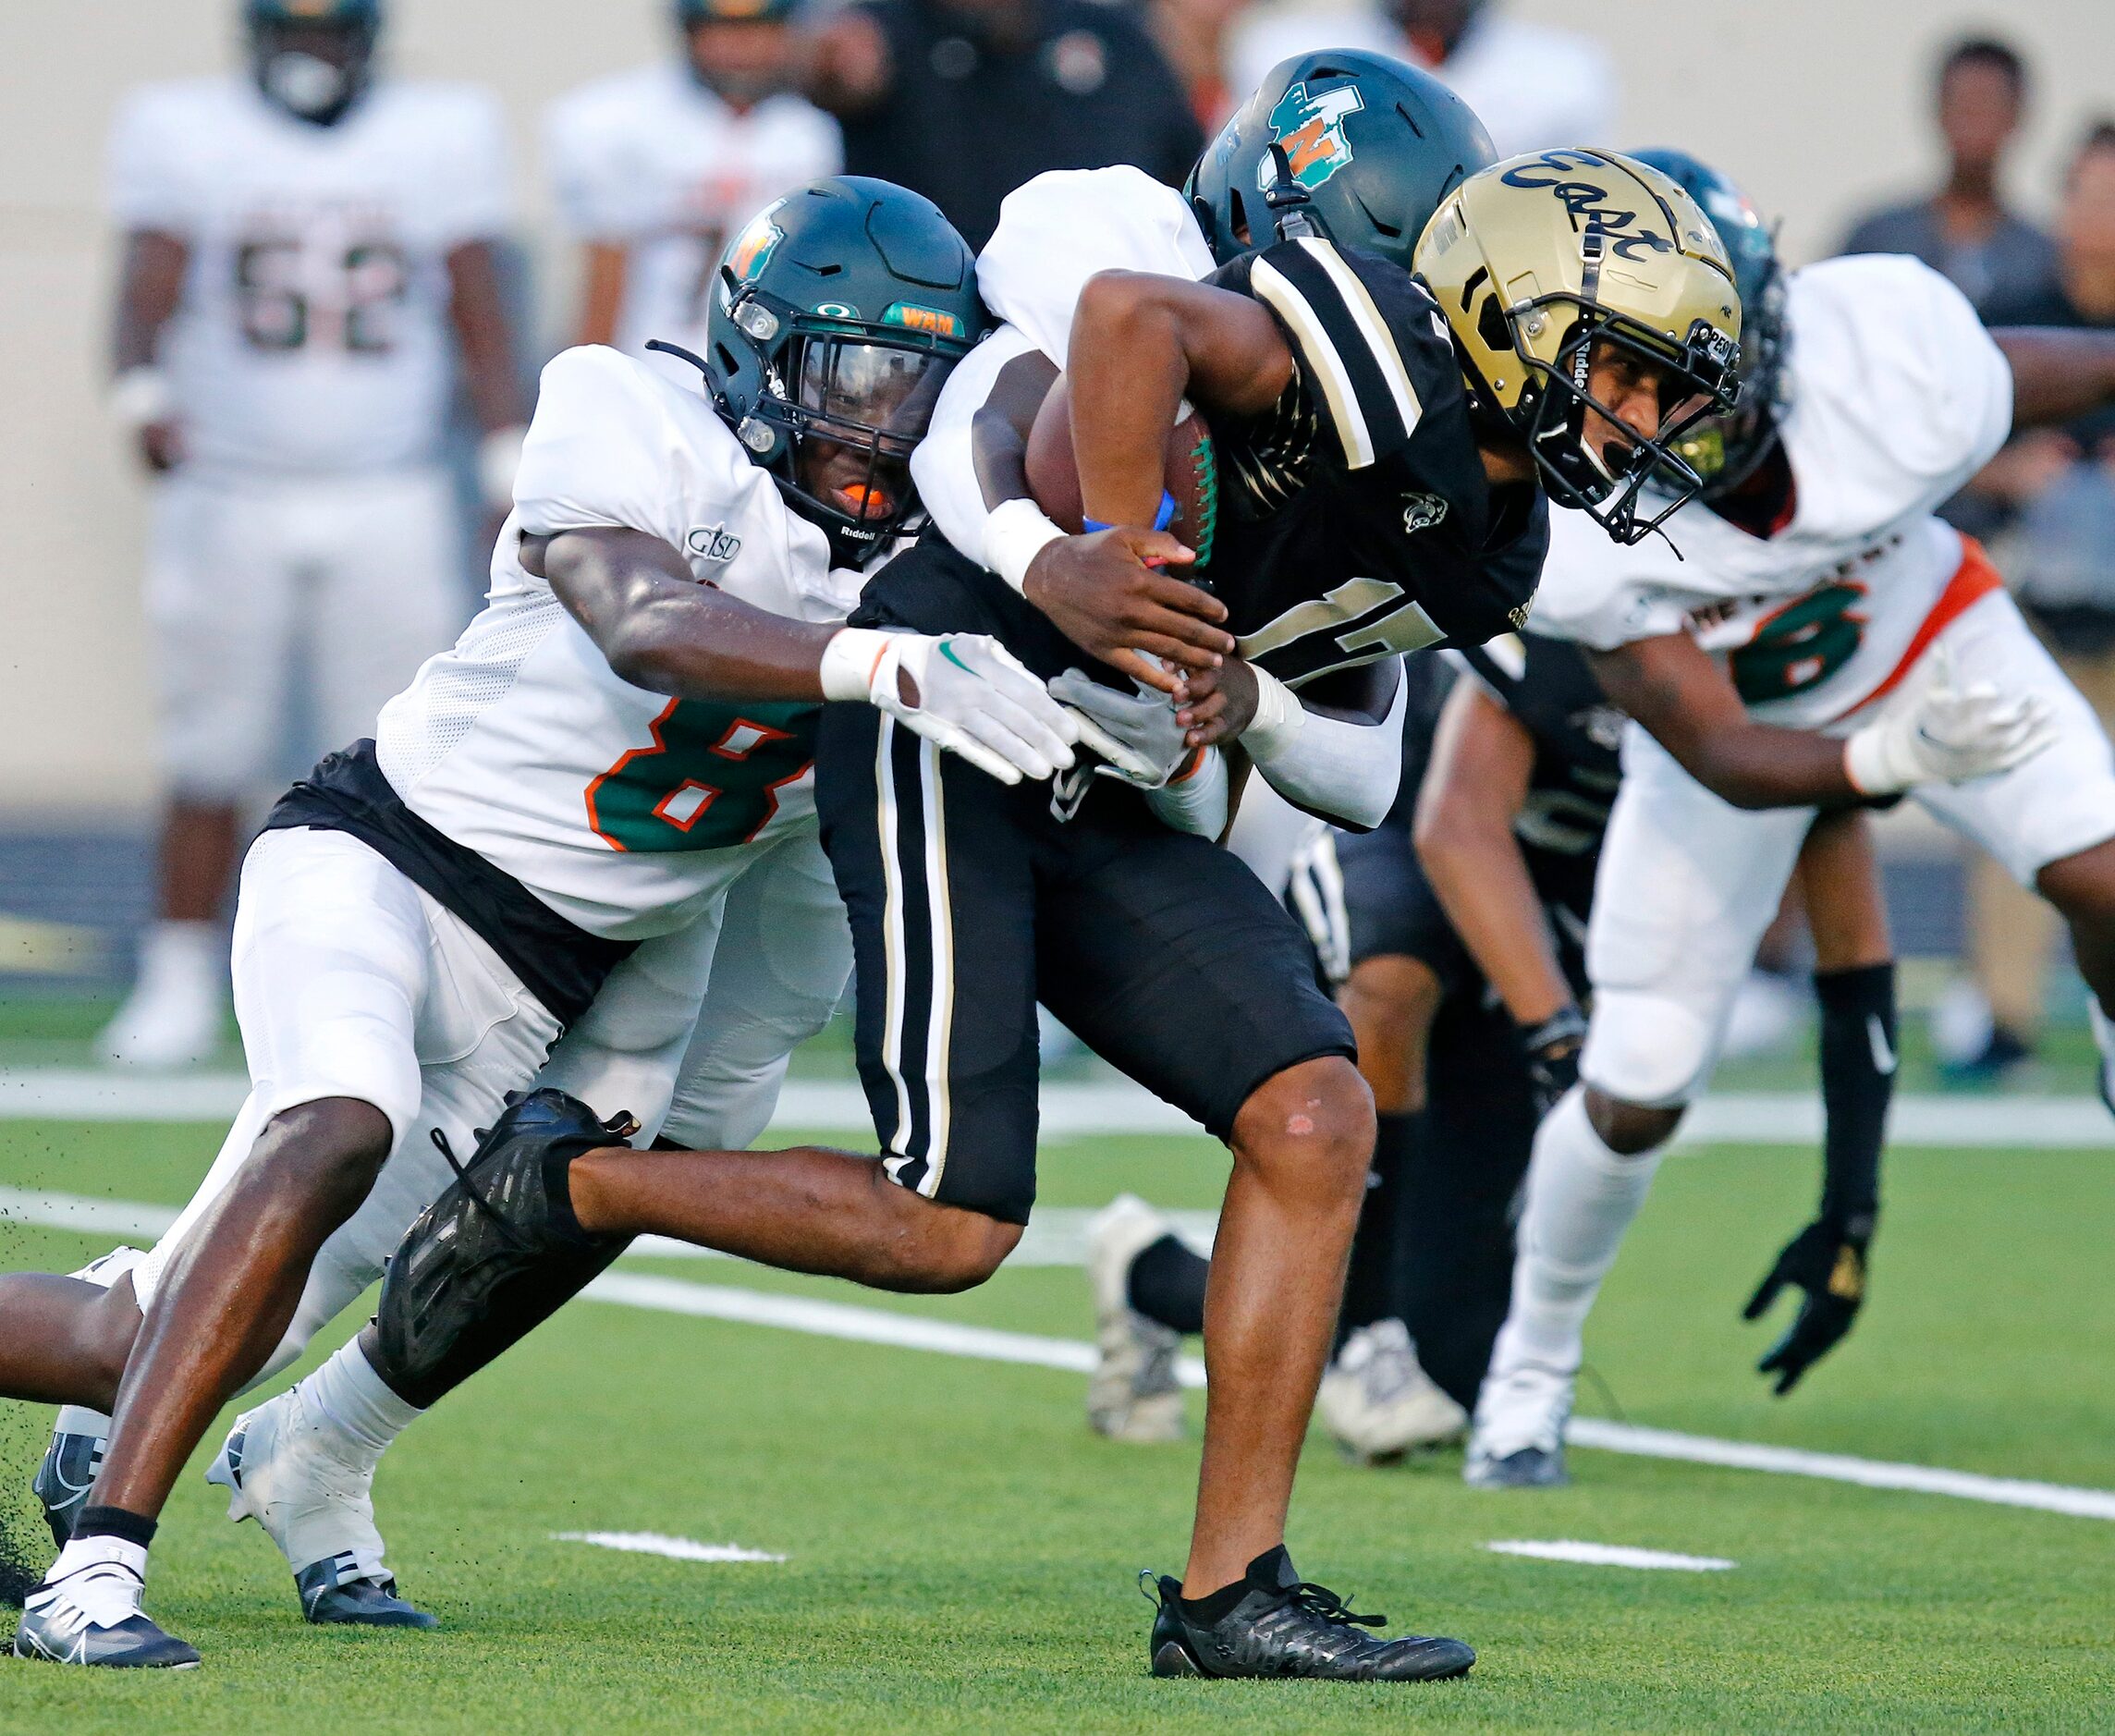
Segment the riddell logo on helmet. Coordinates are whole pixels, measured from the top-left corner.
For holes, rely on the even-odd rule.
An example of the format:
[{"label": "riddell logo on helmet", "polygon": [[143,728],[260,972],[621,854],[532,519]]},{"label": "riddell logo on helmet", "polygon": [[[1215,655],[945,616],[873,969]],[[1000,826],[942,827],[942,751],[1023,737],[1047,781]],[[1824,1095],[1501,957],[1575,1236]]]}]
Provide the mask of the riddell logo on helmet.
[{"label": "riddell logo on helmet", "polygon": [[[1319,187],[1353,161],[1354,153],[1342,129],[1346,116],[1365,107],[1357,86],[1348,83],[1314,92],[1302,79],[1290,85],[1270,114],[1269,122],[1275,141],[1285,150],[1290,173],[1301,185],[1310,189]],[[1267,189],[1272,168],[1267,153],[1259,167],[1259,186]]]}]

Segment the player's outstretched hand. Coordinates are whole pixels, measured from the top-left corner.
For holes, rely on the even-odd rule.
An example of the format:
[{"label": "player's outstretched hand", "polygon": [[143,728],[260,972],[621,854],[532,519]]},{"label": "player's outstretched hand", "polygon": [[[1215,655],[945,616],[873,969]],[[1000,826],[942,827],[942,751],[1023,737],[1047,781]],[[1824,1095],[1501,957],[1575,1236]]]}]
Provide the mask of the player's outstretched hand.
[{"label": "player's outstretched hand", "polygon": [[1757,1364],[1758,1372],[1777,1375],[1775,1396],[1787,1395],[1810,1367],[1848,1334],[1864,1297],[1868,1237],[1852,1236],[1841,1225],[1821,1219],[1808,1225],[1784,1249],[1744,1309],[1742,1319],[1753,1321],[1765,1314],[1788,1284],[1805,1293],[1790,1326]]},{"label": "player's outstretched hand", "polygon": [[1078,714],[1079,741],[1101,756],[1105,764],[1095,770],[1143,789],[1160,789],[1180,770],[1192,753],[1169,697],[1140,682],[1137,692],[1127,694],[1095,681],[1082,670],[1072,667],[1047,683],[1050,695]]},{"label": "player's outstretched hand", "polygon": [[870,675],[869,696],[873,703],[943,750],[959,754],[1003,784],[1045,779],[1075,763],[1072,744],[1080,736],[1078,718],[1046,693],[1044,684],[996,640],[984,635],[957,634],[936,637],[890,632]]},{"label": "player's outstretched hand", "polygon": [[2011,769],[2049,746],[2057,731],[2048,702],[2036,693],[2004,695],[1989,681],[1958,684],[1950,648],[1943,643],[1934,652],[1932,677],[1918,691],[1845,740],[1845,773],[1859,792],[1870,796],[1890,795],[1921,784],[1938,782],[1955,784]]},{"label": "player's outstretched hand", "polygon": [[1235,656],[1216,668],[1188,675],[1177,709],[1178,718],[1188,730],[1187,740],[1193,748],[1214,745],[1240,737],[1253,722],[1260,695],[1255,671],[1246,660]]},{"label": "player's outstretched hand", "polygon": [[1162,565],[1187,566],[1193,553],[1166,532],[1119,526],[1089,534],[1054,538],[1036,554],[1022,577],[1025,596],[1082,651],[1166,694],[1180,693],[1183,670],[1209,670],[1235,650],[1234,638],[1223,630],[1227,607],[1209,593],[1161,570]]}]

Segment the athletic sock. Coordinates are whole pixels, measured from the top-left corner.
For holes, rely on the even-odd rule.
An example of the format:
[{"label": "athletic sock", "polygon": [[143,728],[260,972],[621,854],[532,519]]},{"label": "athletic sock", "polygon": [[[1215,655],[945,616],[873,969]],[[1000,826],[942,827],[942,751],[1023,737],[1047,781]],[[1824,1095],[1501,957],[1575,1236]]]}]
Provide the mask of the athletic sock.
[{"label": "athletic sock", "polygon": [[356,1339],[341,1347],[327,1362],[300,1383],[298,1392],[306,1411],[339,1458],[349,1463],[372,1469],[392,1442],[424,1412],[396,1394],[373,1369]]},{"label": "athletic sock", "polygon": [[1631,1222],[1642,1205],[1664,1148],[1631,1156],[1618,1154],[1602,1141],[1587,1116],[1583,1087],[1573,1087],[1544,1120],[1536,1132],[1519,1236],[1510,1311],[1493,1351],[1494,1376],[1530,1363],[1570,1375],[1579,1365],[1585,1318]]},{"label": "athletic sock", "polygon": [[72,1534],[45,1577],[46,1584],[94,1565],[116,1561],[144,1579],[149,1548],[157,1529],[157,1521],[116,1507],[92,1506],[84,1508],[76,1520]]},{"label": "athletic sock", "polygon": [[1824,1216],[1857,1235],[1870,1236],[1878,1203],[1878,1180],[1886,1123],[1897,1070],[1895,966],[1890,962],[1814,975],[1820,1012],[1820,1070],[1826,1115]]},{"label": "athletic sock", "polygon": [[1407,1172],[1423,1115],[1381,1115],[1376,1118],[1376,1142],[1351,1250],[1338,1331],[1339,1348],[1351,1332],[1381,1319],[1403,1317],[1409,1297],[1404,1267],[1409,1252],[1402,1218],[1408,1186]]},{"label": "athletic sock", "polygon": [[1170,1233],[1146,1247],[1133,1259],[1127,1280],[1128,1300],[1132,1310],[1183,1335],[1201,1333],[1204,1327],[1204,1296],[1210,1264]]}]

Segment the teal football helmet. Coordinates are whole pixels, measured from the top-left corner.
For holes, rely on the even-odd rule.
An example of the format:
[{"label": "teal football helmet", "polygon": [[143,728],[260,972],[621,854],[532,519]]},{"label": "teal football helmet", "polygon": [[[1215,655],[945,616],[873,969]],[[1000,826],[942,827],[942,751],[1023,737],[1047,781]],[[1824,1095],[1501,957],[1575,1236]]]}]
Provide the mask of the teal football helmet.
[{"label": "teal football helmet", "polygon": [[948,373],[984,332],[987,318],[977,293],[974,254],[936,206],[921,196],[876,178],[835,176],[811,184],[764,209],[734,238],[719,267],[703,364],[717,408],[756,463],[772,471],[792,508],[829,532],[838,564],[856,566],[911,524],[917,508],[908,466]]},{"label": "teal football helmet", "polygon": [[1632,153],[1634,159],[1658,170],[1681,185],[1709,217],[1730,256],[1742,309],[1737,409],[1704,420],[1675,444],[1675,449],[1705,482],[1700,495],[1706,500],[1731,493],[1754,473],[1776,440],[1776,415],[1784,407],[1790,334],[1787,321],[1785,275],[1775,251],[1775,234],[1730,178],[1685,152],[1658,148]]},{"label": "teal football helmet", "polygon": [[352,108],[367,89],[383,18],[381,0],[244,0],[243,16],[252,78],[266,99],[296,118],[321,127],[333,126]]},{"label": "teal football helmet", "polygon": [[1416,243],[1439,203],[1469,176],[1496,161],[1489,135],[1470,107],[1436,79],[1406,64],[1372,53],[1330,49],[1294,56],[1273,68],[1205,150],[1184,189],[1198,222],[1221,265],[1279,238],[1269,214],[1287,178],[1303,196],[1304,215],[1339,246],[1375,254],[1409,271]]}]

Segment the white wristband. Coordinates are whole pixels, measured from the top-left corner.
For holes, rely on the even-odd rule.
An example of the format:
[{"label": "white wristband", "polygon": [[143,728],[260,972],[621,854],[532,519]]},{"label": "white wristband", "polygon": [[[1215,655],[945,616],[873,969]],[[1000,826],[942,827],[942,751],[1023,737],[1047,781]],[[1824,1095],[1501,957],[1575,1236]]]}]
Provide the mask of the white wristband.
[{"label": "white wristband", "polygon": [[1042,512],[1033,500],[1021,497],[1006,501],[988,514],[984,534],[985,565],[1018,593],[1024,593],[1026,572],[1034,556],[1049,543],[1066,534]]},{"label": "white wristband", "polygon": [[1258,689],[1254,715],[1241,739],[1251,750],[1253,758],[1261,760],[1283,750],[1304,725],[1306,714],[1290,690],[1259,665],[1250,665]]},{"label": "white wristband", "polygon": [[895,636],[877,630],[846,628],[834,636],[824,648],[819,669],[820,681],[825,699],[832,701],[871,702],[874,677]]},{"label": "white wristband", "polygon": [[107,400],[110,412],[122,429],[131,433],[169,419],[175,411],[174,391],[167,376],[159,367],[143,364],[125,371],[114,380]]},{"label": "white wristband", "polygon": [[528,429],[516,425],[491,431],[483,436],[477,452],[477,477],[483,504],[495,511],[504,511],[512,508],[515,482],[521,459]]},{"label": "white wristband", "polygon": [[1895,794],[1907,788],[1913,778],[1893,765],[1892,743],[1888,734],[1876,725],[1866,725],[1845,739],[1843,745],[1843,763],[1846,778],[1860,794],[1870,798]]}]

